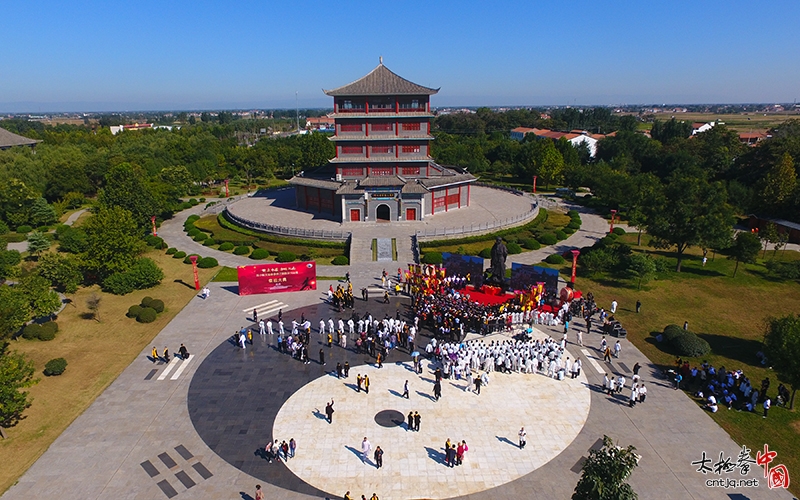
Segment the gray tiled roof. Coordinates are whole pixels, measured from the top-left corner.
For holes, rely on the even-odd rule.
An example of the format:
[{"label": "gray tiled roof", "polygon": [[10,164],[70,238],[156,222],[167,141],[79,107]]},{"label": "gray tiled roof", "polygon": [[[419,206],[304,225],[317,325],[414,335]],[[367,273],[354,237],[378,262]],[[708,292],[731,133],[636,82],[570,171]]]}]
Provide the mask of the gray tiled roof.
[{"label": "gray tiled roof", "polygon": [[407,194],[423,194],[429,192],[429,190],[425,188],[425,186],[420,183],[413,182],[409,181],[404,185],[402,189],[402,193]]},{"label": "gray tiled roof", "polygon": [[364,187],[373,187],[396,186],[400,186],[404,185],[406,181],[402,179],[395,175],[389,176],[369,176],[360,181],[360,185]]},{"label": "gray tiled roof", "polygon": [[332,96],[367,96],[390,95],[432,95],[438,93],[439,89],[435,89],[422,86],[405,79],[392,72],[381,63],[373,70],[365,76],[351,83],[335,89],[329,90],[324,90],[325,94]]},{"label": "gray tiled roof", "polygon": [[468,174],[457,174],[439,177],[420,179],[420,182],[427,188],[431,188],[451,184],[466,183],[473,182],[477,180],[473,175],[466,173]]},{"label": "gray tiled roof", "polygon": [[332,190],[336,190],[340,187],[342,183],[337,181],[316,178],[295,176],[289,180],[289,184],[303,186],[314,187]]},{"label": "gray tiled roof", "polygon": [[0,148],[5,148],[15,146],[29,146],[41,142],[41,141],[28,138],[11,132],[0,127]]}]

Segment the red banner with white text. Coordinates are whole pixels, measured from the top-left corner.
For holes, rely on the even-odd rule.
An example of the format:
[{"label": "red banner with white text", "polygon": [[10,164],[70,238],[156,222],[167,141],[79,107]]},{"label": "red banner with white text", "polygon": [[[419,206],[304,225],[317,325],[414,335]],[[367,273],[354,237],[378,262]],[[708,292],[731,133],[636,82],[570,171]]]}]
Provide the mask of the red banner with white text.
[{"label": "red banner with white text", "polygon": [[310,290],[316,290],[316,262],[299,262],[275,264],[263,264],[247,266],[241,266],[237,268],[238,273],[239,295],[288,292]]}]

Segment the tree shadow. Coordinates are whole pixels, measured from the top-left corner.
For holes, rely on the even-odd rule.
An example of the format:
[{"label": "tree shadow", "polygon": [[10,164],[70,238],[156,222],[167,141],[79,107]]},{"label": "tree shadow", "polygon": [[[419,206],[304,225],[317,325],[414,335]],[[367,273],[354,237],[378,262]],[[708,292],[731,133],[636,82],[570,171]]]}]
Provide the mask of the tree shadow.
[{"label": "tree shadow", "polygon": [[433,448],[429,447],[425,447],[428,454],[428,457],[437,463],[444,465],[447,465],[445,453]]},{"label": "tree shadow", "polygon": [[80,318],[86,320],[90,320],[95,319],[95,314],[91,312],[82,312],[84,313],[80,313],[79,316]]},{"label": "tree shadow", "polygon": [[715,334],[703,333],[698,333],[697,335],[708,342],[711,347],[714,354],[733,359],[751,366],[761,367],[755,354],[764,348],[762,342],[755,340]]},{"label": "tree shadow", "polygon": [[513,442],[507,438],[499,436],[495,436],[498,441],[508,444],[516,448],[520,448],[518,444]]}]

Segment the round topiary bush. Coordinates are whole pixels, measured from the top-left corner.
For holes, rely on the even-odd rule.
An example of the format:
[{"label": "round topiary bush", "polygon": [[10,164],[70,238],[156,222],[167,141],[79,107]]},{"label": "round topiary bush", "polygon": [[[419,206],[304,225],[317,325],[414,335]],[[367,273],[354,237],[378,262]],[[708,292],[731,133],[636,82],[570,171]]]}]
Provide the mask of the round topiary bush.
[{"label": "round topiary bush", "polygon": [[53,321],[49,321],[42,324],[39,334],[39,340],[45,341],[49,341],[54,339],[58,330],[58,324]]},{"label": "round topiary bush", "polygon": [[177,248],[171,247],[167,249],[166,254],[169,255],[173,255],[177,253],[178,252]]},{"label": "round topiary bush", "polygon": [[230,242],[222,242],[218,248],[218,249],[222,251],[229,251],[234,249],[234,244]]},{"label": "round topiary bush", "polygon": [[257,248],[252,251],[252,252],[249,257],[252,259],[256,260],[260,260],[268,258],[270,254],[268,250],[261,248]]},{"label": "round topiary bush", "polygon": [[216,244],[216,241],[212,238],[208,238],[203,241],[203,246],[207,246],[208,247],[212,246]]},{"label": "round topiary bush", "polygon": [[544,234],[538,238],[539,241],[542,245],[547,246],[556,244],[558,240],[555,234],[549,233],[545,233],[547,234]]},{"label": "round topiary bush", "polygon": [[620,236],[614,232],[609,232],[603,237],[609,239],[612,241],[616,241],[616,239]]},{"label": "round topiary bush", "polygon": [[67,361],[63,358],[55,358],[47,362],[45,366],[44,373],[47,376],[57,376],[62,374],[65,370],[67,366]]},{"label": "round topiary bush", "polygon": [[684,330],[678,325],[671,324],[665,327],[663,332],[661,336],[662,336],[662,341],[669,343],[675,338],[683,334]]},{"label": "round topiary bush", "polygon": [[152,301],[154,300],[153,298],[149,296],[145,296],[141,301],[140,305],[142,308],[146,308],[151,306]]},{"label": "round topiary bush", "polygon": [[576,210],[572,209],[567,212],[567,216],[571,217],[569,218],[575,218],[573,217],[579,216],[579,212]]},{"label": "round topiary bush", "polygon": [[562,230],[557,230],[555,234],[556,237],[558,241],[559,241],[563,240],[567,238],[567,234]]},{"label": "round topiary bush", "polygon": [[537,250],[542,247],[541,246],[541,245],[538,240],[537,240],[533,238],[528,238],[524,240],[522,246],[527,249],[532,250]]},{"label": "round topiary bush", "polygon": [[188,216],[185,223],[193,223],[201,218],[199,215],[195,214]]},{"label": "round topiary bush", "polygon": [[571,221],[568,225],[567,225],[565,229],[571,229],[576,230],[580,228],[580,222]]},{"label": "round topiary bush", "polygon": [[156,320],[157,314],[156,310],[150,307],[144,307],[141,311],[137,317],[137,321],[141,323],[150,323]]},{"label": "round topiary bush", "polygon": [[192,208],[192,207],[191,203],[187,202],[184,202],[179,205],[179,210],[183,210],[187,209]]},{"label": "round topiary bush", "polygon": [[425,264],[442,264],[443,260],[442,252],[428,252],[423,255],[422,262]]},{"label": "round topiary bush", "polygon": [[507,248],[509,254],[518,254],[522,253],[522,249],[520,245],[515,242],[512,242],[508,243]]},{"label": "round topiary bush", "polygon": [[625,235],[626,233],[626,232],[623,228],[617,227],[615,227],[612,232],[616,235],[619,236]]},{"label": "round topiary bush", "polygon": [[565,259],[559,254],[550,254],[545,260],[547,263],[556,265],[565,263]]},{"label": "round topiary bush", "polygon": [[236,255],[246,255],[250,253],[250,247],[246,246],[238,246],[234,249],[233,253]]},{"label": "round topiary bush", "polygon": [[568,227],[566,228],[564,228],[563,231],[567,236],[574,234],[576,231],[577,230]]},{"label": "round topiary bush", "polygon": [[343,255],[338,255],[332,259],[332,265],[336,265],[338,266],[345,265],[349,265],[349,258]]},{"label": "round topiary bush", "polygon": [[490,259],[491,257],[491,248],[483,248],[478,254],[479,257],[486,259]]},{"label": "round topiary bush", "polygon": [[138,316],[142,309],[141,305],[136,304],[138,305],[134,305],[130,306],[126,315],[127,317],[131,318],[135,318]]},{"label": "round topiary bush", "polygon": [[32,227],[28,225],[21,225],[17,227],[16,232],[20,234],[26,234],[31,232],[32,231]]},{"label": "round topiary bush", "polygon": [[22,331],[22,337],[27,340],[35,340],[39,338],[41,331],[41,325],[36,323],[32,323],[25,326]]},{"label": "round topiary bush", "polygon": [[670,344],[676,352],[678,354],[682,356],[696,357],[708,354],[711,350],[711,348],[707,341],[688,331],[682,331],[681,334],[673,338]]},{"label": "round topiary bush", "polygon": [[173,253],[173,258],[178,259],[182,259],[186,257],[186,252],[182,251],[179,251],[174,254]]},{"label": "round topiary bush", "polygon": [[187,201],[193,206],[195,206],[200,202],[195,198],[191,198]]},{"label": "round topiary bush", "polygon": [[199,242],[203,242],[207,239],[209,238],[208,234],[203,232],[198,232],[200,233],[194,236],[193,235],[193,240]]},{"label": "round topiary bush", "polygon": [[199,202],[202,203],[206,202],[206,198],[205,197],[201,197],[200,199],[199,197]]},{"label": "round topiary bush", "polygon": [[198,259],[199,261],[200,257],[199,254],[190,254],[183,260],[184,264],[191,264],[191,258],[192,256],[196,256]]},{"label": "round topiary bush", "polygon": [[284,252],[279,252],[275,260],[282,263],[295,261],[297,257],[294,253],[286,251],[282,251]]},{"label": "round topiary bush", "polygon": [[197,264],[198,268],[206,269],[211,268],[217,267],[219,265],[217,259],[210,257],[204,257],[199,259]]},{"label": "round topiary bush", "polygon": [[150,307],[156,311],[156,313],[160,313],[164,311],[165,307],[165,305],[163,301],[159,299],[153,299],[151,302],[149,307]]}]

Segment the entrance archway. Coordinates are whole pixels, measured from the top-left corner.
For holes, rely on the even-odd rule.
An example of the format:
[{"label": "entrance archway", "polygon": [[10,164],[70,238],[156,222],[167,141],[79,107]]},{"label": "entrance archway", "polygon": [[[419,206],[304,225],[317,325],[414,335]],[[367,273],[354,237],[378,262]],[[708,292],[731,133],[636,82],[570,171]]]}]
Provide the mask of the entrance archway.
[{"label": "entrance archway", "polygon": [[389,206],[385,204],[380,204],[376,209],[376,217],[377,221],[382,222],[390,222],[390,210]]}]

